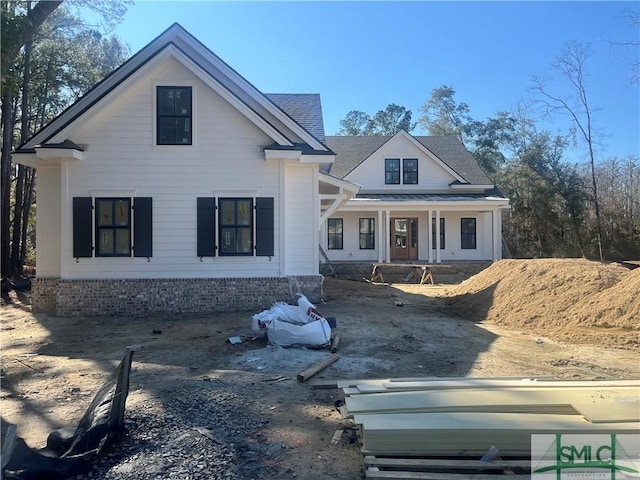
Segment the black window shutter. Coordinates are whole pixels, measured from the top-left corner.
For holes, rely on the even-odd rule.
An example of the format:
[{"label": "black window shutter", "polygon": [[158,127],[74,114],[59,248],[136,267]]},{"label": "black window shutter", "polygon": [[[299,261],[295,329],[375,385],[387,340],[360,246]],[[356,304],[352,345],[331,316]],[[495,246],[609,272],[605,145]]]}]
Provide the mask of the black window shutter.
[{"label": "black window shutter", "polygon": [[92,257],[93,250],[92,239],[92,197],[73,197],[73,258],[79,258]]},{"label": "black window shutter", "polygon": [[215,256],[215,197],[197,197],[197,257],[211,257]]},{"label": "black window shutter", "polygon": [[152,257],[152,197],[134,197],[134,234],[133,238],[134,246],[134,257]]},{"label": "black window shutter", "polygon": [[270,197],[258,197],[256,200],[256,256],[274,256],[274,199]]}]

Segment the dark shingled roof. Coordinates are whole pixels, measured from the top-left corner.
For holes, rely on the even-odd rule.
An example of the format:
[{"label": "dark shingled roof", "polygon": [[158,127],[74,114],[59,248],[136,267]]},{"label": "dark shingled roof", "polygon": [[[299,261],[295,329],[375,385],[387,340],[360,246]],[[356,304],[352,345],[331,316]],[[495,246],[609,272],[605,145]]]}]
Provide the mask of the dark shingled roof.
[{"label": "dark shingled roof", "polygon": [[[471,185],[493,185],[492,181],[488,178],[475,159],[456,136],[414,136],[414,138]],[[331,167],[330,173],[336,177],[343,178],[390,139],[392,136],[327,136],[325,144],[336,153],[335,163]]]},{"label": "dark shingled roof", "polygon": [[321,142],[325,143],[325,136],[321,100],[319,94],[264,94],[270,100],[296,122],[304,128]]}]

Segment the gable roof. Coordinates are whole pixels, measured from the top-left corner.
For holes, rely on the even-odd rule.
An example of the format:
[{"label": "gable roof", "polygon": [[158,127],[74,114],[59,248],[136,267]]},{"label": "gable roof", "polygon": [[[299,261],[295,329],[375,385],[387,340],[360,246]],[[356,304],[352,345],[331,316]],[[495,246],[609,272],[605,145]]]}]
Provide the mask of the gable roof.
[{"label": "gable roof", "polygon": [[[455,135],[447,136],[416,136],[412,137],[468,183],[474,185],[493,185],[493,183],[481,168],[475,159]],[[336,159],[330,170],[331,175],[343,178],[390,140],[393,136],[327,136],[325,144],[336,153]]]},{"label": "gable roof", "polygon": [[179,24],[175,23],[119,67],[53,120],[16,149],[16,153],[24,152],[44,143],[56,142],[86,112],[95,106],[122,84],[134,78],[157,58],[161,58],[165,55],[173,55],[187,65],[211,87],[220,93],[281,146],[290,147],[296,145],[304,145],[307,151],[329,154],[329,150],[323,142],[274,103],[194,37]]},{"label": "gable roof", "polygon": [[270,93],[264,95],[306,130],[323,143],[325,142],[325,135],[320,94],[304,94]]}]

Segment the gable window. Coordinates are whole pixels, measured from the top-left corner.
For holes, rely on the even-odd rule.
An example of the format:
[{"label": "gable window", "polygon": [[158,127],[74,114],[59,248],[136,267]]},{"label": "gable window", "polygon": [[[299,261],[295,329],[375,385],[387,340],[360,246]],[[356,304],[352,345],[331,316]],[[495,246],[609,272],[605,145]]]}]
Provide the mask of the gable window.
[{"label": "gable window", "polygon": [[359,245],[360,249],[375,249],[375,218],[360,218],[359,221]]},{"label": "gable window", "polygon": [[[445,249],[445,218],[441,217],[440,220],[440,249]],[[436,219],[432,217],[432,249],[436,249]]]},{"label": "gable window", "polygon": [[148,197],[100,197],[96,198],[88,197],[73,197],[73,258],[105,257],[131,257],[133,252],[133,257],[152,257],[152,199]]},{"label": "gable window", "polygon": [[411,159],[405,158],[407,159],[403,159],[403,184],[418,184],[418,158]]},{"label": "gable window", "polygon": [[461,218],[461,249],[476,249],[476,218]]},{"label": "gable window", "polygon": [[157,145],[192,145],[192,91],[191,87],[158,86],[156,91],[157,101],[157,116],[156,120],[157,136]]},{"label": "gable window", "polygon": [[328,224],[328,249],[343,249],[343,218],[331,218],[327,220]]},{"label": "gable window", "polygon": [[219,201],[219,225],[220,255],[253,255],[253,200],[250,198],[221,198]]},{"label": "gable window", "polygon": [[385,159],[385,184],[400,184],[400,159]]}]

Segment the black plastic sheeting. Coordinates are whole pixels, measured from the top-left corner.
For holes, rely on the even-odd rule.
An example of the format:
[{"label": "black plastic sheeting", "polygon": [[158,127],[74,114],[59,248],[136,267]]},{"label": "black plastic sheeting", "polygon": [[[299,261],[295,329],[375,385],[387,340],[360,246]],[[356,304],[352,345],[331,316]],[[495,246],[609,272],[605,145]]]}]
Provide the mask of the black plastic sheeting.
[{"label": "black plastic sheeting", "polygon": [[124,426],[124,410],[129,388],[129,377],[134,349],[128,347],[124,357],[112,375],[99,390],[75,430],[74,434],[68,438],[61,434],[64,429],[50,433],[48,441],[48,448],[36,451],[32,449],[20,437],[16,438],[13,448],[5,442],[10,425],[2,421],[3,457],[8,456],[8,460],[3,458],[2,478],[6,480],[59,480],[81,474],[89,469],[91,462]]}]

